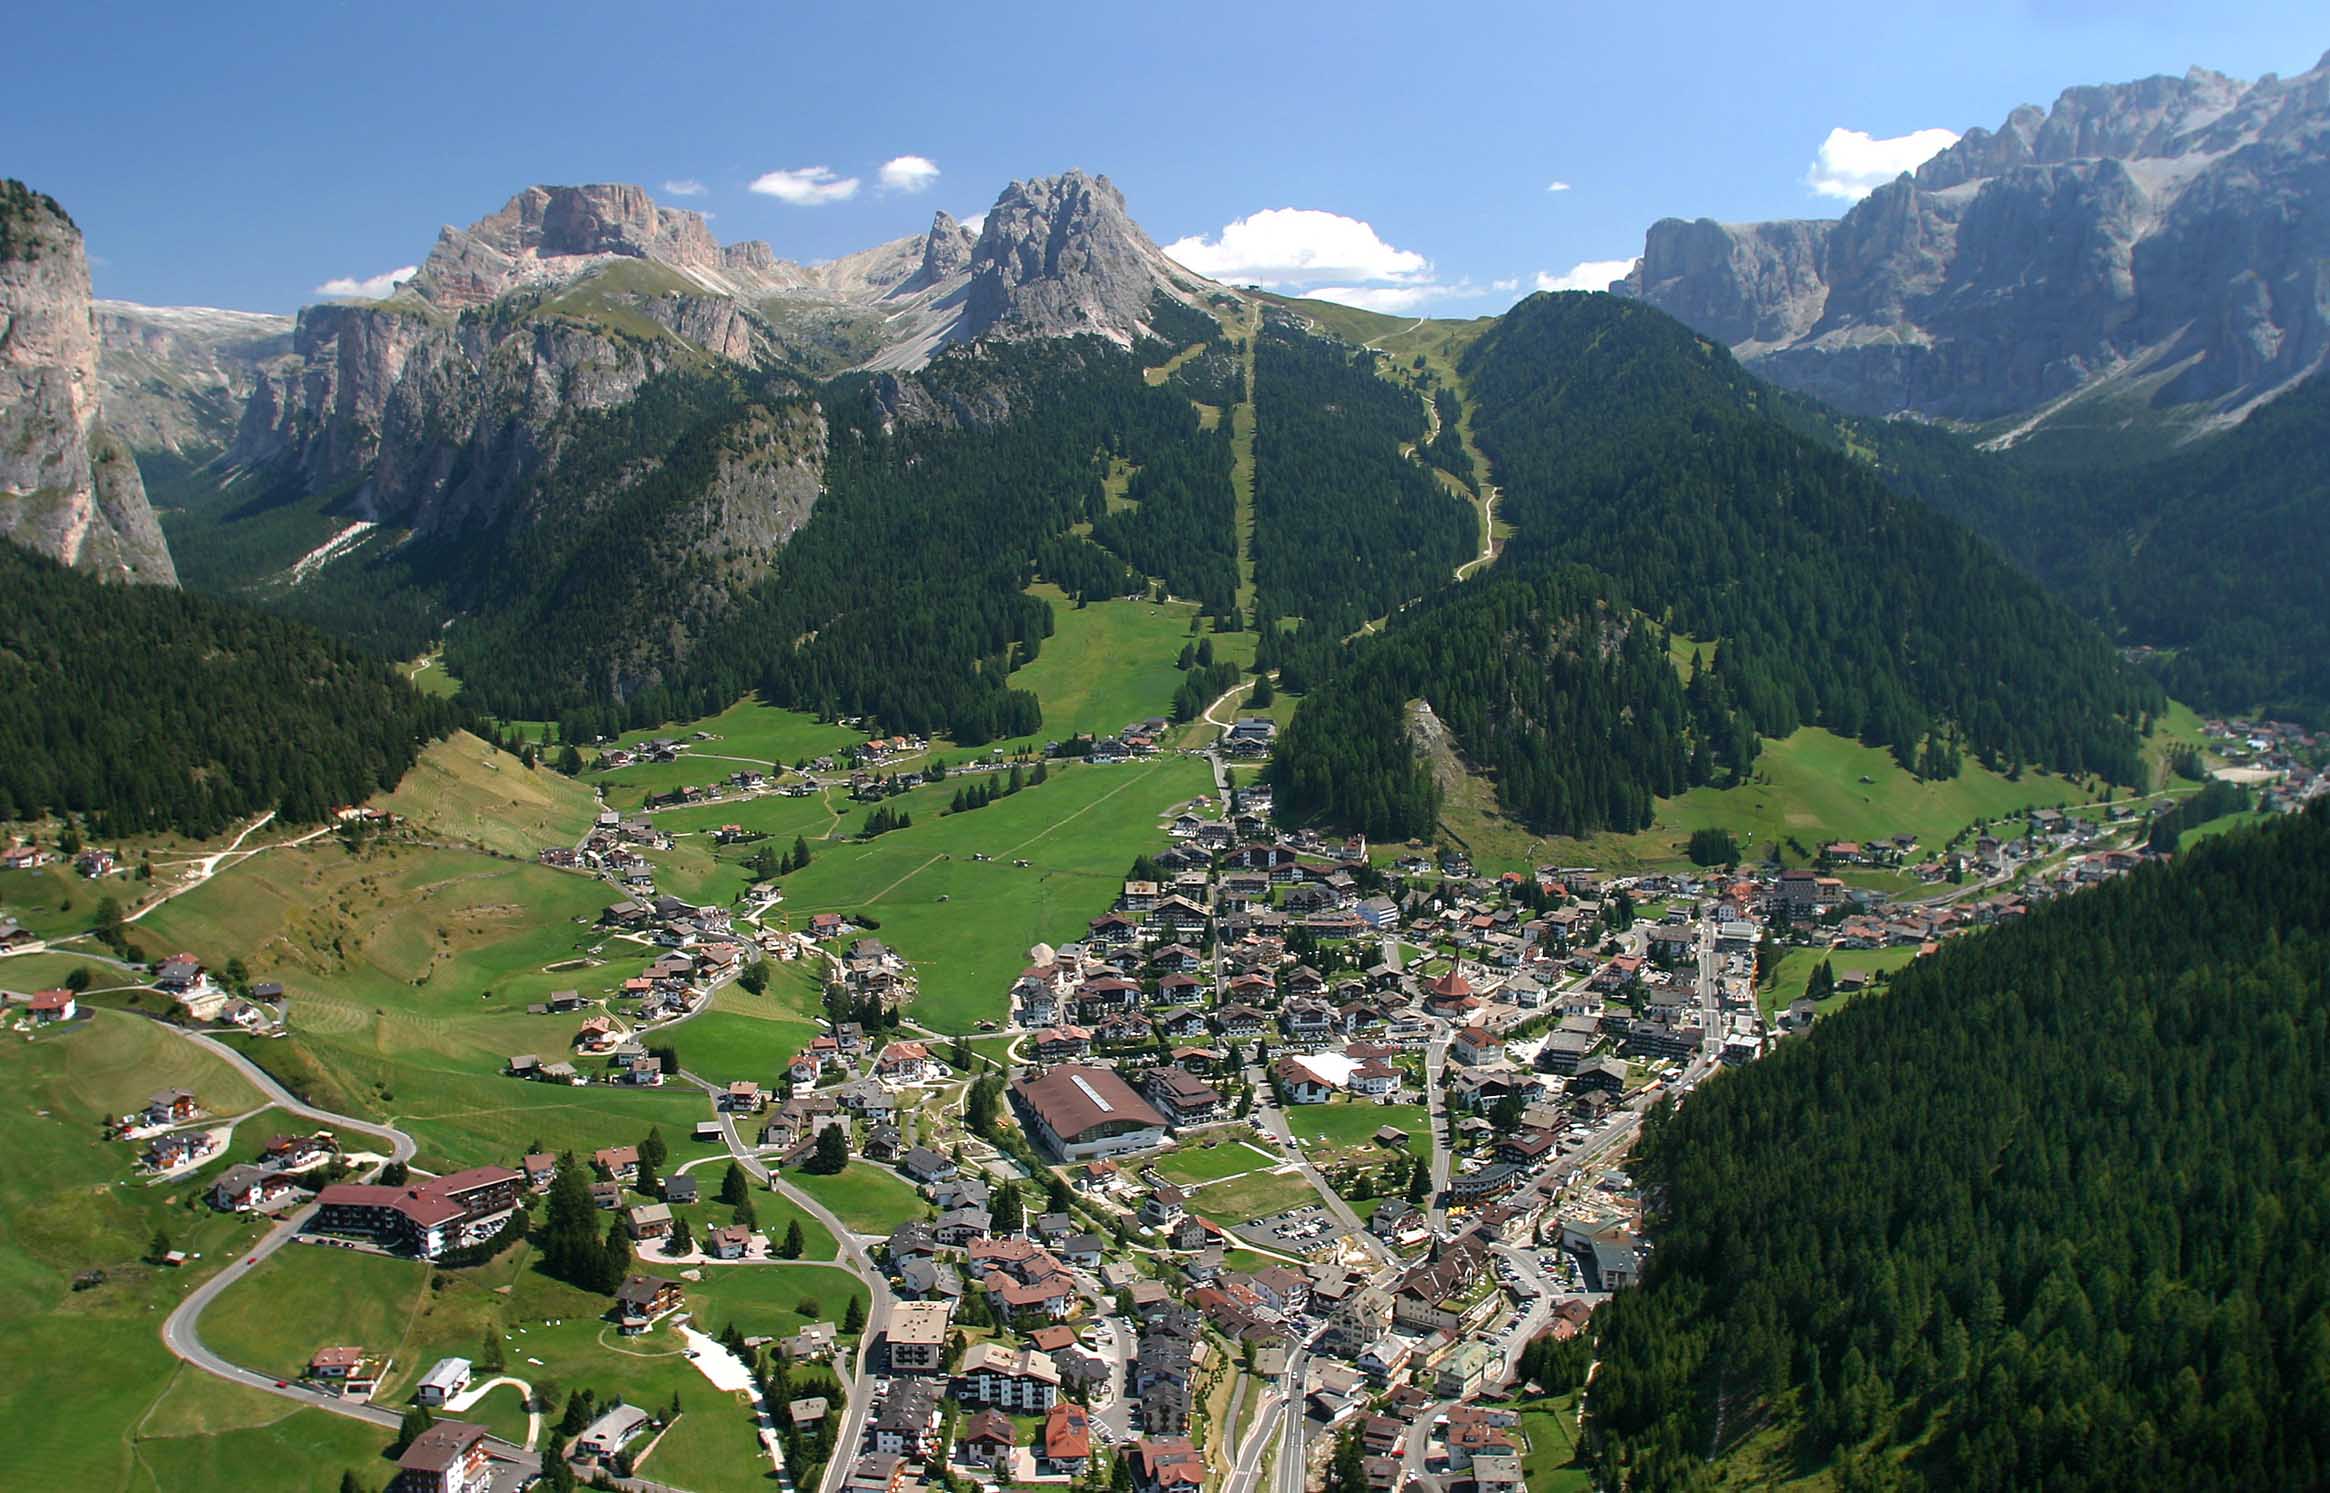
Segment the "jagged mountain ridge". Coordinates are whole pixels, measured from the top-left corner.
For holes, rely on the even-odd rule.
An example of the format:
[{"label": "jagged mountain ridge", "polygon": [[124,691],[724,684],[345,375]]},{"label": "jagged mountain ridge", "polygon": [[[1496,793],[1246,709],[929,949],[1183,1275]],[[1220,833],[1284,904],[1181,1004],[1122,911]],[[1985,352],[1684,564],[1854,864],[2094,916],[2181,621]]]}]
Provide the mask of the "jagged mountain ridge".
[{"label": "jagged mountain ridge", "polygon": [[0,535],[75,568],[113,579],[175,585],[175,569],[129,448],[106,423],[87,256],[80,231],[55,201],[10,179],[0,183]]},{"label": "jagged mountain ridge", "polygon": [[781,260],[761,241],[719,246],[700,213],[660,206],[639,186],[530,187],[467,229],[445,228],[419,271],[384,300],[314,305],[301,311],[289,351],[260,368],[226,460],[235,469],[294,480],[313,492],[346,488],[349,516],[434,534],[503,510],[520,479],[556,466],[561,418],[619,406],[659,373],[723,362],[758,371],[919,368],[944,346],[977,339],[1095,334],[1124,347],[1143,335],[1158,296],[1190,304],[1212,287],[1168,261],[1132,220],[1109,179],[1076,171],[1007,186],[976,236],[942,211],[928,231],[813,267]]},{"label": "jagged mountain ridge", "polygon": [[1907,414],[1997,426],[2009,442],[2048,421],[2141,419],[2140,406],[2201,430],[2228,423],[2321,367],[2330,342],[2330,55],[2304,75],[2245,84],[2209,71],[2067,90],[2049,111],[2020,107],[1996,130],[1975,129],[1922,165],[1871,194],[1838,219],[1736,224],[1668,219],[1651,226],[1635,269],[1612,288],[1646,300],[1728,345],[1761,376],[1863,415]]}]

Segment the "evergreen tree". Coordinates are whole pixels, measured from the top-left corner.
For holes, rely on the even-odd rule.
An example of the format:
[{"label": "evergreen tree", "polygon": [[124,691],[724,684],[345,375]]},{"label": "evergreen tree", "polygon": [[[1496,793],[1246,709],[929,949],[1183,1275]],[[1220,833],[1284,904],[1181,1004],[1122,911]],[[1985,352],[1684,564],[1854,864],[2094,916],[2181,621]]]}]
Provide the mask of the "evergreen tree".
[{"label": "evergreen tree", "polygon": [[731,1206],[748,1201],[750,1184],[740,1164],[732,1160],[725,1171],[718,1196],[720,1202]]},{"label": "evergreen tree", "polygon": [[790,1222],[778,1251],[780,1257],[789,1260],[800,1259],[805,1250],[805,1237],[800,1223],[797,1219]]}]

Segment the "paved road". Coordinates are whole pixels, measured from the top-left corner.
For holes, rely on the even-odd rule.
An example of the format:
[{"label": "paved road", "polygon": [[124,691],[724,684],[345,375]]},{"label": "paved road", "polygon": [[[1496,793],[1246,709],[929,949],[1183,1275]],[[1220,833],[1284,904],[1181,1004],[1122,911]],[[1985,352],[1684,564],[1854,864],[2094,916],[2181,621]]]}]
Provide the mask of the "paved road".
[{"label": "paved road", "polygon": [[[221,1294],[297,1236],[317,1212],[312,1203],[278,1223],[266,1236],[187,1295],[164,1321],[160,1337],[172,1355],[205,1372],[296,1403],[393,1430],[402,1423],[399,1411],[322,1394],[231,1363],[210,1349],[199,1334],[200,1316]],[[171,1027],[179,1036],[225,1058],[281,1107],[329,1126],[356,1130],[389,1141],[392,1158],[408,1161],[415,1151],[414,1141],[401,1131],[310,1107],[294,1098],[275,1080],[231,1048],[208,1037]],[[532,1462],[527,1449],[493,1437],[488,1449],[505,1460]]]},{"label": "paved road", "polygon": [[1452,1164],[1452,1155],[1448,1145],[1444,1079],[1449,1041],[1445,1023],[1435,1023],[1435,1035],[1428,1041],[1425,1052],[1427,1126],[1430,1134],[1431,1189],[1427,1202],[1427,1227],[1436,1234],[1445,1234],[1448,1222],[1446,1204]]},{"label": "paved road", "polygon": [[330,1128],[356,1131],[388,1143],[391,1161],[409,1162],[418,1149],[410,1136],[396,1128],[316,1108],[300,1100],[273,1077],[234,1048],[211,1037],[164,1022],[158,1024],[225,1061],[253,1085],[277,1107]]}]

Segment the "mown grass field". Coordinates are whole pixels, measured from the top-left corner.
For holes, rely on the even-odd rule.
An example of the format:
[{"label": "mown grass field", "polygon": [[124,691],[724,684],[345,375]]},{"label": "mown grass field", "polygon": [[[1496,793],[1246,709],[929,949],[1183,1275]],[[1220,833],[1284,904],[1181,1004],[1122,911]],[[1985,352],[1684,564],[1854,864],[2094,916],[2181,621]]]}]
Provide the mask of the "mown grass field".
[{"label": "mown grass field", "polygon": [[854,1157],[842,1172],[823,1176],[796,1169],[784,1174],[786,1180],[824,1205],[854,1232],[886,1236],[901,1223],[928,1216],[929,1206],[901,1176],[878,1164]]},{"label": "mown grass field", "polygon": [[1520,1429],[1528,1444],[1523,1455],[1524,1482],[1531,1493],[1584,1493],[1593,1486],[1590,1474],[1577,1458],[1577,1396],[1573,1393],[1555,1398],[1523,1402],[1520,1407]]},{"label": "mown grass field", "polygon": [[[282,1493],[331,1486],[351,1467],[377,1485],[393,1471],[380,1457],[387,1435],[253,1392],[236,1392],[178,1364],[160,1345],[159,1323],[184,1295],[264,1232],[252,1219],[217,1214],[199,1202],[200,1190],[272,1128],[263,1115],[239,1131],[228,1153],[177,1184],[151,1189],[132,1176],[133,1147],[100,1138],[102,1120],[160,1087],[183,1085],[223,1112],[245,1107],[257,1098],[229,1067],[140,1017],[105,1011],[69,1029],[0,1044],[0,1079],[11,1099],[0,1111],[0,1281],[0,1329],[8,1334],[10,1362],[39,1373],[0,1398],[0,1432],[10,1449],[10,1484],[23,1486]],[[179,1271],[142,1263],[157,1229],[196,1259]],[[90,1268],[106,1273],[95,1290],[73,1291],[72,1276]]]},{"label": "mown grass field", "polygon": [[1318,1200],[1317,1192],[1299,1173],[1258,1171],[1207,1185],[1196,1191],[1190,1205],[1195,1212],[1224,1225],[1234,1225],[1269,1216]]},{"label": "mown grass field", "polygon": [[1166,845],[1160,819],[1211,784],[1203,761],[1171,757],[1113,767],[1055,766],[1047,782],[967,814],[941,814],[955,784],[947,781],[892,802],[913,814],[913,825],[870,842],[817,846],[811,866],[784,879],[784,912],[798,929],[816,912],[868,913],[880,922],[879,937],[917,965],[921,993],[912,1015],[939,1031],[967,1031],[979,1020],[1005,1017],[1009,985],[1033,944],[1073,941],[1116,899],[1134,856]]},{"label": "mown grass field", "polygon": [[1286,1112],[1290,1129],[1305,1145],[1305,1154],[1315,1165],[1325,1166],[1355,1159],[1381,1161],[1388,1153],[1371,1139],[1378,1128],[1388,1125],[1416,1137],[1419,1152],[1429,1149],[1429,1121],[1421,1105],[1384,1105],[1346,1100],[1324,1104],[1290,1106]]},{"label": "mown grass field", "polygon": [[[1095,601],[1080,609],[1055,586],[1045,582],[1028,591],[1051,602],[1055,619],[1055,634],[1044,640],[1038,658],[1011,673],[1009,684],[1036,692],[1043,708],[1043,737],[1063,740],[1080,733],[1115,734],[1133,721],[1166,716],[1184,677],[1176,665],[1181,649],[1199,639],[1189,628],[1197,609],[1195,602]],[[1217,655],[1226,655],[1238,633],[1211,638]],[[1252,658],[1252,634],[1244,634],[1243,660]]]},{"label": "mown grass field", "polygon": [[1184,1184],[1213,1182],[1282,1164],[1283,1158],[1272,1152],[1262,1150],[1238,1140],[1226,1140],[1214,1147],[1187,1146],[1157,1160],[1154,1167],[1171,1181]]}]

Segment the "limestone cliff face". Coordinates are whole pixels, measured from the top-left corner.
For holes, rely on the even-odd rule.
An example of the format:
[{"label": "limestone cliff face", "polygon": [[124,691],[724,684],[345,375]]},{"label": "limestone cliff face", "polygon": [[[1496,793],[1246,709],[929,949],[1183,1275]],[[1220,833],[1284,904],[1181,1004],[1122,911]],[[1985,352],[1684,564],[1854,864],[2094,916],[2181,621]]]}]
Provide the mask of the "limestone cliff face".
[{"label": "limestone cliff face", "polygon": [[121,301],[97,300],[94,311],[100,347],[98,368],[107,423],[135,452],[165,452],[191,459],[205,459],[230,444],[263,364],[291,350],[294,321],[292,317],[200,307],[149,307]]},{"label": "limestone cliff face", "polygon": [[2298,76],[2246,84],[2208,72],[2066,91],[2049,111],[2020,107],[1995,131],[1978,129],[1830,222],[1736,225],[1668,220],[1652,226],[1636,270],[1619,286],[1731,345],[1764,376],[1864,414],[1912,413],[1977,422],[2027,415],[2115,390],[2203,425],[2238,415],[2321,367],[2330,342],[2330,64]]},{"label": "limestone cliff face", "polygon": [[105,425],[87,258],[79,230],[55,202],[15,181],[0,182],[0,535],[105,578],[175,585],[175,570],[128,447]]}]

